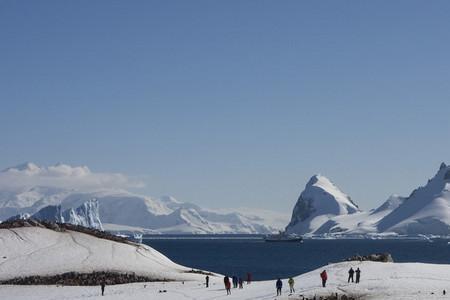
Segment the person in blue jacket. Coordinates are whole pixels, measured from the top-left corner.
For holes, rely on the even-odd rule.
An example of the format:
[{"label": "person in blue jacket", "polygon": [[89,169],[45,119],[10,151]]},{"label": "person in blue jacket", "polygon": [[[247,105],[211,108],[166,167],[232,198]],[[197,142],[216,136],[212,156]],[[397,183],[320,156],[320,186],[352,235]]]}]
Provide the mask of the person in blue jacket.
[{"label": "person in blue jacket", "polygon": [[282,287],[282,282],[280,278],[278,278],[278,280],[276,282],[277,296],[281,295]]},{"label": "person in blue jacket", "polygon": [[232,276],[232,278],[233,288],[237,288],[238,286],[238,280],[237,276]]}]

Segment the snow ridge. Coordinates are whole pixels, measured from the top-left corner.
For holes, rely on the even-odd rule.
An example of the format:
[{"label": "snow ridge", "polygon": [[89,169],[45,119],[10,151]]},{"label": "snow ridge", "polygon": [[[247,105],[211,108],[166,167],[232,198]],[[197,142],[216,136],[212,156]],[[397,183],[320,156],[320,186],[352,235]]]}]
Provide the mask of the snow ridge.
[{"label": "snow ridge", "polygon": [[450,234],[450,193],[449,189],[450,185],[450,166],[442,163],[436,175],[424,186],[416,189],[403,202],[403,203],[378,223],[378,229],[382,232],[386,231],[395,232],[401,234],[425,234],[446,235]]},{"label": "snow ridge", "polygon": [[360,211],[355,203],[326,178],[322,176],[315,176],[310,180],[301,194],[294,209],[291,221],[285,230],[289,232],[311,235],[343,236],[347,235],[354,236],[369,236],[380,235],[384,236],[409,235],[431,235],[450,236],[450,166],[442,163],[437,173],[425,186],[417,188],[407,197],[392,195],[377,209],[366,212]]}]

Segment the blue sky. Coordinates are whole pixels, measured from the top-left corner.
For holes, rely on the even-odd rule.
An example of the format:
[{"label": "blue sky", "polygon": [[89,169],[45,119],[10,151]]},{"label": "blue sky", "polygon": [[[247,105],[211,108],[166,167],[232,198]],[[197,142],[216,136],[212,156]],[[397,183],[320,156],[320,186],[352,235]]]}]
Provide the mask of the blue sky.
[{"label": "blue sky", "polygon": [[140,192],[155,196],[170,194],[179,199],[214,208],[257,207],[289,212],[310,176],[320,173],[330,178],[365,209],[375,207],[393,193],[407,194],[434,174],[442,161],[450,162],[450,2],[444,1],[155,1],[0,1],[0,168],[26,161],[47,165],[62,162],[75,165],[88,165],[93,171],[118,172],[144,180],[147,186]]}]

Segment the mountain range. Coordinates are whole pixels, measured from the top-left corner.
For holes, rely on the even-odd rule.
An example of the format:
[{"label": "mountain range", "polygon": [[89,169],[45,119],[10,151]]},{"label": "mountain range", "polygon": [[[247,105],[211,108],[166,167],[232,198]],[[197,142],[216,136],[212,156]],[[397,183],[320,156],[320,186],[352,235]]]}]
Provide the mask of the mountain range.
[{"label": "mountain range", "polygon": [[392,195],[377,208],[367,211],[362,211],[355,201],[330,180],[323,175],[315,175],[309,180],[294,206],[290,223],[284,215],[266,211],[258,211],[254,213],[246,213],[231,211],[218,211],[202,208],[194,204],[179,201],[169,196],[154,198],[129,192],[124,186],[131,185],[121,174],[92,173],[88,167],[74,167],[62,164],[42,168],[30,162],[14,167],[8,168],[0,172],[0,220],[5,220],[13,216],[17,218],[28,217],[64,222],[117,232],[137,232],[160,234],[263,234],[272,233],[284,227],[286,232],[315,237],[381,237],[405,235],[435,235],[446,236],[450,235],[450,167],[443,162],[436,174],[423,186],[416,189],[407,197]]},{"label": "mountain range", "polygon": [[393,195],[377,208],[369,211],[361,211],[353,200],[342,191],[326,177],[318,175],[312,177],[301,194],[294,208],[290,222],[286,228],[286,232],[312,236],[363,236],[436,235],[445,236],[450,235],[450,166],[442,163],[436,175],[423,186],[416,189],[407,197]]},{"label": "mountain range", "polygon": [[[0,172],[0,220],[6,220],[12,216],[28,214],[36,217],[45,216],[51,219],[63,220],[75,224],[86,224],[97,229],[101,225],[105,230],[114,231],[138,231],[146,233],[189,234],[228,234],[232,233],[249,234],[265,234],[275,232],[283,226],[287,220],[284,215],[262,211],[260,215],[248,213],[216,211],[202,208],[194,204],[182,202],[168,196],[156,198],[136,194],[123,189],[113,187],[122,184],[126,181],[118,174],[100,174],[91,172],[87,167],[74,167],[62,164],[46,167],[40,167],[33,163],[26,163],[17,166],[8,168]],[[99,181],[103,182],[101,186],[96,185]],[[111,182],[111,187],[107,186],[107,182]],[[98,215],[98,222],[93,219]]]}]

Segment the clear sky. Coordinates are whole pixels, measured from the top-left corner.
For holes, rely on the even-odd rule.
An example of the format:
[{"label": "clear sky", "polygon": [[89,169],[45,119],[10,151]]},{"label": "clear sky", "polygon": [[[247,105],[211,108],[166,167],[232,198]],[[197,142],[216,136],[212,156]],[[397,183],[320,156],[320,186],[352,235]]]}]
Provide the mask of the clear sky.
[{"label": "clear sky", "polygon": [[140,191],[151,196],[172,195],[181,200],[213,208],[257,207],[289,212],[307,181],[313,174],[320,173],[330,178],[365,209],[375,207],[393,193],[406,195],[434,175],[442,161],[450,163],[450,1],[136,1],[0,1],[0,169],[29,160],[44,166],[60,162],[74,165],[88,165],[93,171],[123,173],[143,180],[147,186]]}]

